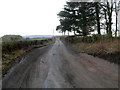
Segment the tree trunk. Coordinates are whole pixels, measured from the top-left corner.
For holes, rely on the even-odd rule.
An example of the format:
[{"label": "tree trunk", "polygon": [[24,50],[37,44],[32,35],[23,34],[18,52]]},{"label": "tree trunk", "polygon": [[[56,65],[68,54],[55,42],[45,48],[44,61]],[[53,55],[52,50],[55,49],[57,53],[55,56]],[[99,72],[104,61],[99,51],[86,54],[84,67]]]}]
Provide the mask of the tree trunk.
[{"label": "tree trunk", "polygon": [[117,3],[115,1],[115,7],[116,19],[116,28],[115,33],[115,37],[117,37],[117,30],[118,32],[117,27],[117,23],[118,25],[117,18],[118,14],[117,13],[117,4],[116,6]]},{"label": "tree trunk", "polygon": [[101,34],[100,29],[100,21],[99,12],[100,14],[99,7],[99,2],[94,3],[96,4],[95,7],[96,11],[96,15],[97,25],[97,30],[98,34],[102,35]]},{"label": "tree trunk", "polygon": [[108,33],[111,38],[112,36],[112,17],[111,19],[112,15],[111,13],[109,16],[109,31],[108,32],[110,33]]},{"label": "tree trunk", "polygon": [[108,1],[107,4],[108,16],[109,21],[108,24],[108,36],[111,37],[112,37],[112,15],[113,7],[113,3],[111,3],[111,7]]},{"label": "tree trunk", "polygon": [[106,34],[108,34],[108,23],[107,14],[105,10],[105,14],[106,26]]},{"label": "tree trunk", "polygon": [[83,36],[87,36],[87,34],[86,23],[83,28],[84,28],[83,31]]},{"label": "tree trunk", "polygon": [[77,35],[75,33],[75,29],[74,31],[74,35]]},{"label": "tree trunk", "polygon": [[68,37],[69,35],[69,30],[68,32]]},{"label": "tree trunk", "polygon": [[65,30],[64,32],[64,37],[65,35]]},{"label": "tree trunk", "polygon": [[117,27],[117,12],[116,15],[116,28],[115,33],[115,37],[117,37],[117,30],[118,32]]},{"label": "tree trunk", "polygon": [[86,22],[87,22],[86,17],[86,13],[84,10],[87,10],[86,9],[85,5],[83,5],[83,9],[85,9],[82,11],[83,15],[83,24],[82,28],[83,26],[82,32],[83,30],[83,36],[87,36],[88,33],[87,32],[86,25],[87,27]]}]

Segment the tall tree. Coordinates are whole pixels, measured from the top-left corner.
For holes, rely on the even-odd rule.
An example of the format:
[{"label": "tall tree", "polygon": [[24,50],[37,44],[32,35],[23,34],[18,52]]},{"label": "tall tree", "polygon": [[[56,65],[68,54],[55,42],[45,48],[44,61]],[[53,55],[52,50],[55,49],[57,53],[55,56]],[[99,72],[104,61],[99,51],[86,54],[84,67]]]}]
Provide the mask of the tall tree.
[{"label": "tall tree", "polygon": [[120,0],[119,2],[116,0],[115,1],[115,7],[116,19],[116,28],[115,33],[115,37],[117,37],[118,25],[118,13],[120,9]]},{"label": "tall tree", "polygon": [[60,23],[64,32],[68,31],[68,35],[70,31],[71,33],[71,23],[70,14],[69,13],[65,11],[61,11],[58,15],[59,15],[61,19],[60,18]]},{"label": "tall tree", "polygon": [[71,25],[71,29],[74,33],[75,36],[76,34],[77,28],[76,30],[77,25],[76,16],[76,12],[78,11],[78,7],[79,3],[77,2],[67,2],[67,5],[65,5],[64,10],[68,12],[69,12],[70,17],[69,15],[69,17]]},{"label": "tall tree", "polygon": [[99,16],[100,12],[100,8],[99,4],[101,3],[98,2],[93,3],[95,4],[96,17],[97,25],[97,30],[98,34],[102,35],[101,34],[100,27],[100,17]]},{"label": "tall tree", "polygon": [[61,18],[60,22],[64,30],[65,32],[65,30],[71,32],[69,31],[73,31],[75,35],[81,35],[86,36],[90,34],[90,32],[94,31],[94,28],[93,28],[96,24],[97,21],[99,23],[97,23],[99,27],[98,28],[98,33],[101,34],[100,31],[100,25],[99,10],[99,6],[96,6],[96,8],[94,2],[67,2],[67,6],[66,4],[63,11],[59,11],[61,12],[57,15],[60,17],[60,20]]},{"label": "tall tree", "polygon": [[95,7],[93,6],[93,2],[80,2],[78,14],[79,24],[79,26],[82,31],[83,36],[87,36],[92,30],[93,32],[93,28],[92,28],[95,24],[96,23],[95,18],[96,18],[95,15]]},{"label": "tall tree", "polygon": [[110,37],[112,37],[112,16],[113,12],[114,0],[105,0],[103,4],[104,12],[105,12],[106,26],[107,35]]}]

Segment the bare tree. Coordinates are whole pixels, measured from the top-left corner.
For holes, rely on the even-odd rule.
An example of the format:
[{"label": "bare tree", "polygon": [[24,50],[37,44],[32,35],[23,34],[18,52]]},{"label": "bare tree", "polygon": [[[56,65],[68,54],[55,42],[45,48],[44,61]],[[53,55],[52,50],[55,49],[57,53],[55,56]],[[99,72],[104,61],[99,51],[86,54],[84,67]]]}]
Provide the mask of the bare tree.
[{"label": "bare tree", "polygon": [[112,20],[113,8],[114,4],[114,0],[107,0],[103,1],[103,8],[106,22],[106,27],[107,35],[110,37],[112,37],[112,23],[113,25]]},{"label": "bare tree", "polygon": [[115,37],[117,37],[118,25],[118,13],[120,9],[120,0],[119,2],[116,0],[115,1],[115,7],[116,19],[116,28],[115,33]]}]

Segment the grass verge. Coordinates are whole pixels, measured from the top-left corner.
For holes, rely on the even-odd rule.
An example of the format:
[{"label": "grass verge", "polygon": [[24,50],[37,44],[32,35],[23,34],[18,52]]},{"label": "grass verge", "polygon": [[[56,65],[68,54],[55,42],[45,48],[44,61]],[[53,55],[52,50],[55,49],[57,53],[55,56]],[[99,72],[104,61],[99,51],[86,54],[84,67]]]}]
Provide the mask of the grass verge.
[{"label": "grass verge", "polygon": [[54,39],[53,41],[46,42],[38,45],[29,46],[28,48],[24,49],[20,49],[13,51],[9,53],[4,53],[3,51],[2,56],[2,68],[1,66],[2,70],[1,68],[2,72],[2,76],[4,77],[4,76],[11,67],[12,65],[17,59],[18,58],[22,57],[24,55],[30,51],[35,48],[37,48],[49,45],[54,43]]},{"label": "grass verge", "polygon": [[74,51],[80,53],[85,53],[95,56],[102,58],[109,61],[109,62],[119,64],[120,66],[120,39],[109,39],[101,40],[97,42],[91,43],[80,42],[74,43],[70,43],[66,41],[65,40],[64,38],[65,43],[64,41],[64,43],[68,45],[65,45],[70,47],[68,48],[70,48]]}]

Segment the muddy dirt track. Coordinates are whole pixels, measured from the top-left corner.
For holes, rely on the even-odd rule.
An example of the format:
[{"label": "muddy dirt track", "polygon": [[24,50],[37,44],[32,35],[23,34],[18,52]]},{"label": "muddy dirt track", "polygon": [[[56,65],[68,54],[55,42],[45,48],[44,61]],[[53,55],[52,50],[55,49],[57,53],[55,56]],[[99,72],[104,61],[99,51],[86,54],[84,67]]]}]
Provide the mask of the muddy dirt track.
[{"label": "muddy dirt track", "polygon": [[56,40],[56,41],[53,45],[41,48],[38,48],[27,54],[26,57],[23,57],[20,63],[15,65],[5,77],[4,76],[3,83],[3,88],[118,88],[118,66],[114,64],[112,64],[106,61],[83,53],[77,54],[73,52],[66,48],[66,47],[60,40]]}]

